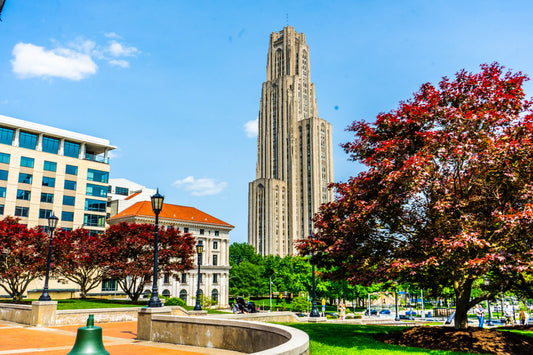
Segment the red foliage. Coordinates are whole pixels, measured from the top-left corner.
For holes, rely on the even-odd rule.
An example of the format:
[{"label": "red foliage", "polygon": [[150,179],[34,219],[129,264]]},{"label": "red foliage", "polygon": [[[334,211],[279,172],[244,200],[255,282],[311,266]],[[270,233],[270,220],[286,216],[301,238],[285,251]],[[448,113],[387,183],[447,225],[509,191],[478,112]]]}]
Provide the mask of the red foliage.
[{"label": "red foliage", "polygon": [[79,285],[81,292],[81,297],[85,298],[87,293],[98,286],[104,278],[104,271],[103,266],[106,259],[107,247],[103,235],[90,235],[88,229],[79,228],[72,231],[61,230],[57,232],[54,241],[54,259],[56,260],[54,272]]},{"label": "red foliage", "polygon": [[[482,66],[480,73],[458,72],[454,81],[444,78],[437,87],[425,83],[410,101],[402,102],[394,111],[379,114],[375,123],[355,122],[347,129],[355,133],[355,140],[342,146],[352,159],[366,164],[369,169],[346,182],[334,184],[337,194],[336,201],[323,205],[315,218],[318,241],[299,243],[302,253],[314,253],[314,262],[327,269],[331,278],[366,284],[398,278],[437,291],[446,286],[453,287],[457,298],[457,322],[463,328],[466,312],[470,306],[503,290],[512,288],[512,275],[533,273],[533,168],[533,120],[530,101],[526,101],[522,86],[527,77],[521,73],[504,72],[504,68],[496,63]],[[481,297],[470,300],[472,282],[487,274],[492,281]]]},{"label": "red foliage", "polygon": [[[153,248],[155,227],[150,224],[135,224],[121,223],[109,227],[104,236],[106,244],[106,271],[107,277],[119,280],[119,285],[134,302],[138,299],[143,290],[144,282],[152,277],[154,254]],[[177,273],[193,268],[193,259],[195,240],[189,233],[182,234],[178,229],[159,228],[158,261],[159,271],[164,272]]]},{"label": "red foliage", "polygon": [[20,300],[25,292],[30,282],[44,274],[48,249],[48,245],[49,237],[38,227],[30,229],[23,225],[18,223],[18,220],[7,216],[4,220],[0,221],[0,286],[12,297],[16,300]]}]

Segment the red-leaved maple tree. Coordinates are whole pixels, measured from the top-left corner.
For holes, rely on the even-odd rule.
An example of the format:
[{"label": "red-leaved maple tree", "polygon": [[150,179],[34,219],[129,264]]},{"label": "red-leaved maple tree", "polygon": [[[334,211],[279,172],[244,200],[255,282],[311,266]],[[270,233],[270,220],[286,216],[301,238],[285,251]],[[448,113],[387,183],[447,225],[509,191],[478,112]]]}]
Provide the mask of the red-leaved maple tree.
[{"label": "red-leaved maple tree", "polygon": [[49,237],[38,227],[29,230],[25,225],[18,223],[18,220],[11,217],[7,217],[0,222],[0,286],[16,301],[20,301],[30,283],[34,280],[44,275]]},{"label": "red-leaved maple tree", "polygon": [[[150,224],[121,223],[108,228],[103,236],[106,244],[106,256],[105,269],[106,277],[117,280],[119,286],[130,298],[134,303],[138,300],[144,289],[145,282],[151,279],[153,272],[154,251],[153,247],[155,226]],[[193,268],[193,260],[195,240],[188,232],[183,234],[178,229],[172,228],[168,229],[160,227],[158,239],[158,269],[160,273],[179,273]]]},{"label": "red-leaved maple tree", "polygon": [[86,298],[88,292],[97,287],[102,281],[105,275],[103,266],[106,259],[107,249],[105,245],[103,235],[91,235],[87,229],[79,228],[72,231],[61,230],[57,232],[54,241],[54,254],[55,264],[54,273],[59,275],[79,285],[81,298]]},{"label": "red-leaved maple tree", "polygon": [[[436,293],[444,287],[454,288],[456,299],[455,328],[467,328],[467,311],[476,304],[514,287],[513,280],[519,275],[531,276],[533,269],[533,121],[530,101],[526,100],[522,85],[528,78],[520,72],[514,73],[495,63],[490,65],[482,65],[480,73],[458,72],[453,80],[444,77],[438,87],[425,83],[412,99],[400,103],[398,108],[390,112],[379,114],[375,123],[355,122],[349,128],[356,138],[342,146],[352,159],[366,165],[367,169],[346,182],[334,184],[337,194],[335,201],[323,205],[315,217],[316,239],[299,243],[302,254],[314,253],[313,262],[327,270],[332,279],[347,279],[354,284],[366,284],[395,280],[415,283]],[[477,297],[472,297],[472,287],[481,283],[482,293]]]}]

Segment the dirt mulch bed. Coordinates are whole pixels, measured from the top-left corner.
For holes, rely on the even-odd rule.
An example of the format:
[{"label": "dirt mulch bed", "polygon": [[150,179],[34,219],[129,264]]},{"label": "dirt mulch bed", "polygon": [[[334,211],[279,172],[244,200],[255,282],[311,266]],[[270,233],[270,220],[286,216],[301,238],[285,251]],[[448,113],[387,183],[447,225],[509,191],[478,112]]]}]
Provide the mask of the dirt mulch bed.
[{"label": "dirt mulch bed", "polygon": [[[493,329],[483,329],[471,327],[465,330],[456,330],[450,327],[421,326],[419,327],[413,327],[399,332],[395,332],[388,334],[377,334],[374,339],[390,344],[414,347],[435,350],[443,350],[479,354],[507,354],[511,355],[520,354],[533,354],[533,337],[518,334],[505,331],[500,331]],[[516,326],[511,329],[533,331],[533,326]]]}]

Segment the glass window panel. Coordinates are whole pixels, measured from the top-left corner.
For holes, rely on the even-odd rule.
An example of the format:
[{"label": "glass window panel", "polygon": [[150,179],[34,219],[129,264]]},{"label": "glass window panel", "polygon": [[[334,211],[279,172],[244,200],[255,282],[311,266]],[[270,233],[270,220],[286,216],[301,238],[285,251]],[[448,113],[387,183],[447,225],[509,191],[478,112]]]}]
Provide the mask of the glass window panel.
[{"label": "glass window panel", "polygon": [[87,184],[86,189],[86,194],[90,196],[105,197],[107,197],[107,186],[96,185],[92,184]]},{"label": "glass window panel", "polygon": [[5,198],[6,196],[6,188],[4,187],[0,187],[0,197]]},{"label": "glass window panel", "polygon": [[10,160],[10,154],[2,153],[0,153],[0,163],[2,163],[9,164]]},{"label": "glass window panel", "polygon": [[12,129],[1,127],[0,128],[0,143],[10,145],[12,145],[13,140],[14,130]]},{"label": "glass window panel", "polygon": [[18,182],[20,183],[31,184],[32,182],[32,174],[23,173],[19,173],[19,177]]},{"label": "glass window panel", "polygon": [[54,195],[49,193],[41,193],[41,202],[48,203],[53,203]]},{"label": "glass window panel", "polygon": [[55,178],[49,177],[44,176],[42,182],[42,186],[55,187]]},{"label": "glass window panel", "polygon": [[108,182],[108,177],[109,173],[105,171],[101,171],[92,169],[88,169],[88,173],[87,178],[89,181],[93,181],[97,182],[106,183]]},{"label": "glass window panel", "polygon": [[4,206],[2,203],[0,206],[0,215],[3,215],[4,213]]},{"label": "glass window panel", "polygon": [[67,156],[77,158],[79,157],[80,144],[71,142],[65,141],[64,146],[64,155]]},{"label": "glass window panel", "polygon": [[61,220],[64,221],[73,221],[73,218],[74,212],[70,212],[62,211],[62,215]]},{"label": "glass window panel", "polygon": [[63,196],[63,205],[69,205],[74,206],[75,204],[75,197],[73,196],[65,196],[67,195]]},{"label": "glass window panel", "polygon": [[66,180],[65,179],[64,188],[64,189],[71,190],[76,190],[76,181]]},{"label": "glass window panel", "polygon": [[128,188],[120,187],[116,186],[118,187],[115,187],[115,193],[119,195],[123,195],[125,196],[129,195],[129,190]]},{"label": "glass window panel", "polygon": [[106,201],[90,199],[86,199],[85,202],[85,210],[88,211],[102,212],[106,212],[107,203]]},{"label": "glass window panel", "polygon": [[50,153],[57,154],[59,149],[59,139],[44,136],[43,138],[42,147],[42,151]]},{"label": "glass window panel", "polygon": [[21,131],[19,137],[19,146],[21,147],[35,150],[37,142],[37,135],[35,134],[30,133]]},{"label": "glass window panel", "polygon": [[105,216],[95,215],[89,214],[85,214],[84,217],[84,226],[103,227],[105,226]]},{"label": "glass window panel", "polygon": [[16,206],[15,211],[15,216],[20,217],[28,217],[29,212],[29,208],[27,207],[22,207]]},{"label": "glass window panel", "polygon": [[8,178],[8,171],[6,170],[0,170],[0,180],[7,180]]},{"label": "glass window panel", "polygon": [[17,190],[17,199],[24,200],[30,200],[30,191],[26,190],[19,190],[21,189]]},{"label": "glass window panel", "polygon": [[57,168],[57,163],[48,161],[45,161],[44,164],[44,170],[48,171],[52,171],[55,172]]},{"label": "glass window panel", "polygon": [[78,167],[77,166],[67,165],[66,166],[66,174],[77,175],[78,169]]},{"label": "glass window panel", "polygon": [[32,168],[34,167],[34,160],[33,158],[25,157],[21,157],[21,164],[19,164],[23,167],[27,167]]},{"label": "glass window panel", "polygon": [[45,218],[45,219],[49,218],[52,214],[52,210],[44,209],[40,209],[39,212],[39,218]]}]

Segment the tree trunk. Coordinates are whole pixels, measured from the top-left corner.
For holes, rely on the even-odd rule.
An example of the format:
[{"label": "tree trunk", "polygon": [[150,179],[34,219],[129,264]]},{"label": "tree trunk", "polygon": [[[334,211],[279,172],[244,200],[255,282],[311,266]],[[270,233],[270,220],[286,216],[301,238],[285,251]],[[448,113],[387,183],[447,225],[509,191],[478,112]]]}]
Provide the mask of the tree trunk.
[{"label": "tree trunk", "polygon": [[461,283],[454,283],[456,298],[455,324],[455,329],[468,329],[468,311],[471,307],[470,308],[470,303],[471,289],[473,280],[468,279]]}]

